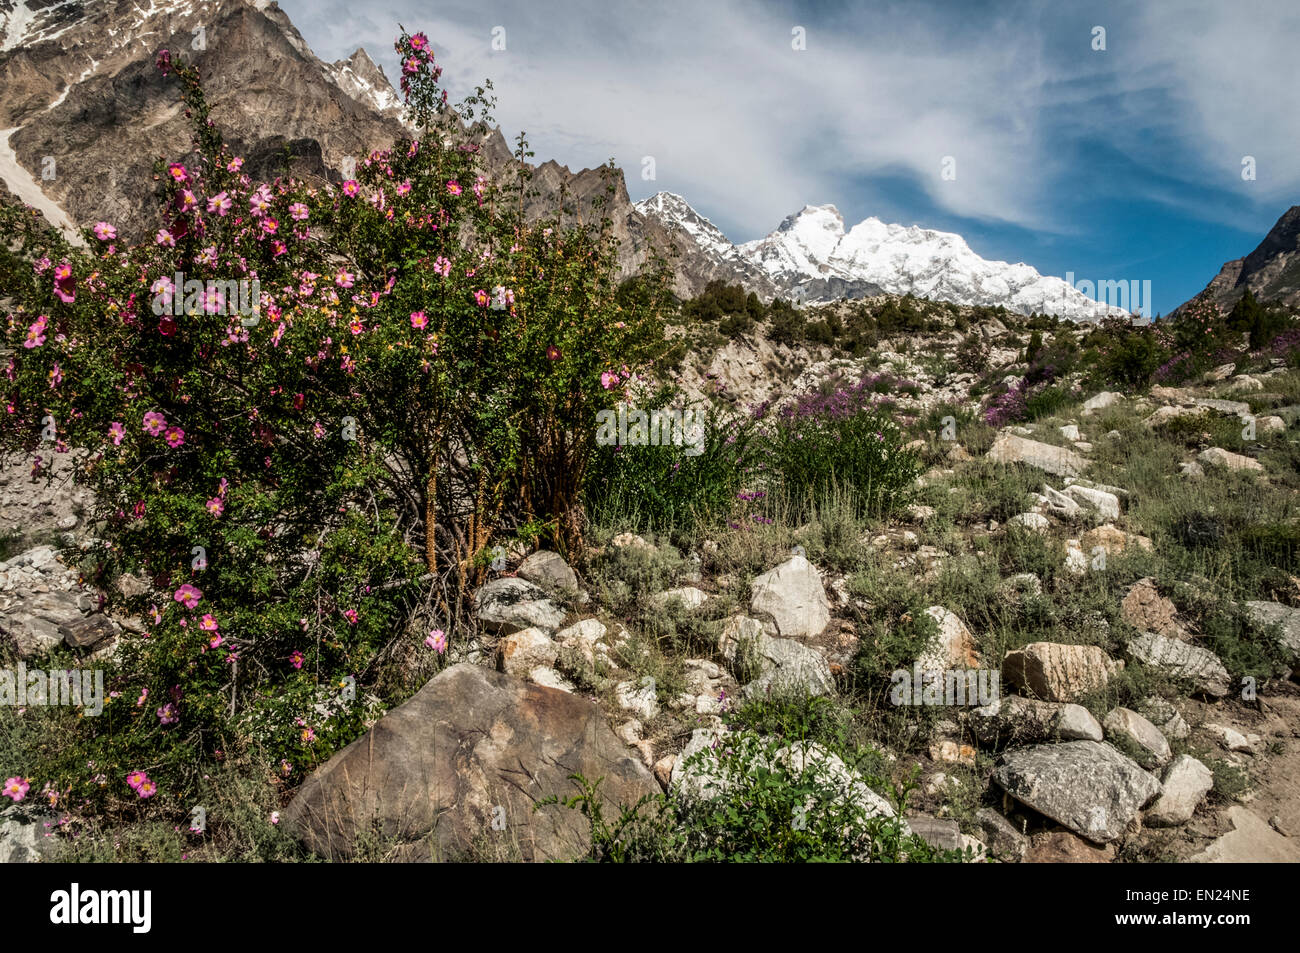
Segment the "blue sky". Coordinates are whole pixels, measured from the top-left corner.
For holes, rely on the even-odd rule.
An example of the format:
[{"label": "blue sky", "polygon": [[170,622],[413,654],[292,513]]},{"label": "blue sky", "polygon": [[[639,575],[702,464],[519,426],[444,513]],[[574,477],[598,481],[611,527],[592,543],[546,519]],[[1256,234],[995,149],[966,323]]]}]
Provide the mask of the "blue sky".
[{"label": "blue sky", "polygon": [[[508,138],[527,130],[537,162],[551,158],[576,170],[613,158],[625,171],[633,200],[663,189],[681,194],[736,242],[759,238],[805,204],[835,204],[850,225],[869,216],[961,233],[983,258],[1027,262],[1046,275],[1152,281],[1155,313],[1169,311],[1204,287],[1224,261],[1249,253],[1286,209],[1300,201],[1300,108],[1300,3],[1291,0],[1100,3],[1054,2],[743,3],[730,0],[641,4],[391,0],[279,0],[317,54],[333,61],[363,45],[395,81],[398,72],[391,44],[398,22],[429,34],[454,99],[491,77],[499,99],[497,118]],[[644,156],[654,156],[655,180],[641,178]],[[793,28],[803,27],[806,49],[792,49]],[[955,179],[940,176],[945,156],[955,159]],[[1093,50],[1095,27],[1105,28],[1105,51]],[[1255,159],[1255,179],[1241,177],[1245,156]]]}]

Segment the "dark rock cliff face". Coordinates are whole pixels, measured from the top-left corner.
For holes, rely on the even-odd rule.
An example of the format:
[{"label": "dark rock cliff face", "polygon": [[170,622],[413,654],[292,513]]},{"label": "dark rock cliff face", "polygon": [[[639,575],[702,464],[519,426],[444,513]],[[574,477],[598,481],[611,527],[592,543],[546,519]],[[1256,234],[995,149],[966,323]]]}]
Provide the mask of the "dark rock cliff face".
[{"label": "dark rock cliff face", "polygon": [[[221,0],[211,3],[156,0],[144,9],[132,0],[0,0],[0,132],[8,130],[15,175],[26,175],[79,226],[107,219],[131,240],[146,238],[157,228],[152,165],[157,157],[181,161],[191,150],[191,137],[173,79],[162,76],[153,64],[157,50],[167,47],[197,64],[203,74],[213,118],[256,178],[284,174],[338,180],[348,158],[358,160],[404,134],[401,102],[383,73],[364,50],[331,64],[317,58],[279,6],[260,0]],[[668,252],[677,242],[668,229],[634,210],[620,169],[572,171],[552,161],[536,167],[526,211],[531,218],[562,212],[568,220],[596,221],[604,213],[612,219],[624,274],[632,274],[648,260],[652,246]],[[737,278],[725,269],[693,261],[690,243],[681,243],[676,290],[685,295],[696,293],[710,277]],[[484,155],[494,173],[508,173],[512,150],[497,130],[484,143]]]},{"label": "dark rock cliff face", "polygon": [[7,91],[0,109],[0,128],[18,127],[9,140],[20,165],[38,175],[47,156],[54,158],[55,177],[41,182],[44,191],[80,225],[100,219],[112,221],[126,235],[137,240],[155,229],[152,164],[156,157],[179,160],[191,151],[191,137],[173,79],[162,76],[152,63],[157,50],[166,47],[192,58],[204,75],[214,121],[229,133],[230,141],[251,159],[257,172],[281,173],[286,145],[299,156],[290,168],[308,174],[338,167],[346,156],[362,156],[401,133],[397,119],[349,96],[330,76],[283,14],[273,4],[262,10],[242,0],[221,3],[156,6],[144,17],[133,3],[108,1],[81,4],[82,16],[57,30],[40,32],[0,57],[0,79]]},{"label": "dark rock cliff face", "polygon": [[1246,257],[1225,263],[1219,273],[1194,300],[1206,299],[1223,308],[1230,308],[1248,287],[1260,301],[1281,303],[1292,306],[1300,305],[1300,204],[1290,208],[1278,221],[1259,245]]}]

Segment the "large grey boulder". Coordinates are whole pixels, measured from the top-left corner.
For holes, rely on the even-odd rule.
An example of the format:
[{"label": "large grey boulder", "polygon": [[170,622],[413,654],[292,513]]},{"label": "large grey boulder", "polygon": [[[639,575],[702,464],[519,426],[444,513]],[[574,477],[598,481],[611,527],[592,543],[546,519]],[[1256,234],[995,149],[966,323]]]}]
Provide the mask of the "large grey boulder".
[{"label": "large grey boulder", "polygon": [[907,818],[907,823],[912,833],[937,850],[960,852],[975,862],[983,862],[987,853],[986,845],[976,838],[961,832],[958,822],[952,819],[923,816],[915,816]]},{"label": "large grey boulder", "polygon": [[1190,681],[1196,691],[1216,697],[1223,697],[1228,693],[1230,685],[1229,674],[1219,658],[1211,652],[1186,642],[1168,638],[1152,633],[1143,633],[1129,640],[1128,649],[1134,659],[1169,676]]},{"label": "large grey boulder", "polygon": [[991,745],[1029,744],[1047,741],[1091,740],[1100,742],[1104,737],[1102,727],[1086,708],[1076,704],[1049,702],[1012,695],[1004,695],[992,704],[970,710],[968,722],[976,738],[983,743]]},{"label": "large grey boulder", "polygon": [[1129,708],[1117,707],[1108,713],[1103,723],[1108,738],[1122,738],[1141,752],[1140,760],[1144,767],[1158,767],[1166,764],[1172,759],[1172,752],[1167,740],[1157,727],[1141,715]]},{"label": "large grey boulder", "polygon": [[118,634],[120,627],[104,613],[97,612],[61,625],[59,629],[67,646],[78,649],[91,649]]},{"label": "large grey boulder", "polygon": [[520,578],[503,577],[488,582],[476,591],[473,598],[473,607],[476,617],[488,630],[506,633],[534,627],[549,633],[559,628],[564,621],[565,612],[536,585]]},{"label": "large grey boulder", "polygon": [[14,640],[19,658],[31,659],[63,643],[65,639],[65,626],[78,622],[83,618],[82,601],[75,592],[53,590],[52,591],[26,594],[8,609],[0,613],[0,629]]},{"label": "large grey boulder", "polygon": [[1160,730],[1167,739],[1184,739],[1190,736],[1191,730],[1187,722],[1172,703],[1161,697],[1152,695],[1142,699],[1138,704],[1138,711]]},{"label": "large grey boulder", "polygon": [[742,691],[746,698],[770,695],[824,695],[834,693],[834,683],[828,660],[818,652],[791,639],[770,638],[763,634],[755,646],[755,651],[761,671],[757,677],[743,687]]},{"label": "large grey boulder", "polygon": [[1086,415],[1111,407],[1123,402],[1124,395],[1117,392],[1102,392],[1085,401],[1082,405],[1082,411]]},{"label": "large grey boulder", "polygon": [[1185,754],[1174,761],[1167,770],[1162,782],[1162,794],[1144,815],[1144,823],[1150,826],[1176,826],[1189,822],[1197,807],[1213,787],[1213,774],[1201,761]]},{"label": "large grey boulder", "polygon": [[572,569],[559,554],[545,550],[540,550],[531,554],[520,563],[517,572],[518,576],[549,590],[564,592],[575,592],[578,588],[578,581],[576,575]]},{"label": "large grey boulder", "polygon": [[1039,500],[1039,505],[1058,517],[1067,520],[1072,520],[1082,513],[1082,507],[1079,502],[1059,491],[1049,486],[1044,483]]},{"label": "large grey boulder", "polygon": [[575,695],[529,683],[464,662],[446,669],[310,776],[285,812],[284,823],[311,851],[334,860],[356,857],[359,838],[390,848],[394,861],[448,860],[490,850],[531,861],[564,860],[580,855],[588,845],[588,825],[581,813],[556,805],[533,809],[548,796],[568,797],[576,790],[569,776],[577,772],[592,782],[604,778],[598,790],[609,812],[659,791],[654,778],[609,727],[599,707]]},{"label": "large grey boulder", "polygon": [[1276,602],[1262,601],[1249,601],[1245,605],[1249,616],[1256,625],[1262,628],[1271,625],[1279,626],[1281,643],[1290,653],[1293,660],[1300,660],[1300,609],[1292,608]]},{"label": "large grey boulder", "polygon": [[582,620],[555,633],[554,640],[559,649],[557,659],[561,666],[575,672],[583,672],[593,676],[597,661],[609,662],[608,647],[603,643],[608,631],[605,625],[594,617]]},{"label": "large grey boulder", "polygon": [[685,586],[658,593],[651,597],[651,603],[656,607],[665,608],[676,603],[686,610],[695,610],[708,601],[708,594],[695,587]]},{"label": "large grey boulder", "polygon": [[1003,754],[993,774],[994,781],[1016,800],[1094,842],[1104,844],[1116,840],[1144,807],[1161,793],[1161,782],[1110,745],[1091,741],[1075,741],[1056,745],[1041,745],[1009,751]]},{"label": "large grey boulder", "polygon": [[620,681],[615,687],[615,703],[622,709],[636,715],[646,721],[653,719],[659,712],[657,697],[657,683],[652,676],[644,676],[637,681]]},{"label": "large grey boulder", "polygon": [[996,462],[1031,466],[1057,476],[1080,476],[1088,465],[1088,461],[1075,451],[1028,439],[1005,432],[999,435],[986,455],[987,459]]},{"label": "large grey boulder", "polygon": [[1204,417],[1208,413],[1207,408],[1186,406],[1172,406],[1168,405],[1157,408],[1145,421],[1146,425],[1158,429],[1176,419]]},{"label": "large grey boulder", "polygon": [[1218,447],[1211,447],[1198,454],[1198,459],[1203,463],[1222,467],[1236,471],[1264,471],[1263,465],[1253,458],[1243,455],[1234,453]]},{"label": "large grey boulder", "polygon": [[[825,779],[838,790],[841,796],[850,800],[862,808],[868,818],[893,817],[896,813],[890,802],[874,791],[861,779],[860,775],[835,754],[816,742],[798,741],[777,751],[774,756],[774,761],[796,772],[814,772]],[[905,822],[903,826],[904,833],[911,832]]]},{"label": "large grey boulder", "polygon": [[1007,526],[1021,526],[1026,530],[1041,535],[1046,535],[1050,529],[1050,521],[1040,513],[1026,512],[1010,517],[1007,521]]},{"label": "large grey boulder", "polygon": [[1005,683],[1029,692],[1040,699],[1059,702],[1073,702],[1078,698],[1105,687],[1120,666],[1097,646],[1043,642],[1035,642],[1007,652],[1003,662],[1002,676]]},{"label": "large grey boulder", "polygon": [[734,787],[734,780],[720,762],[721,755],[714,753],[727,737],[728,732],[721,728],[700,728],[694,730],[685,747],[673,763],[668,788],[674,797],[684,800],[710,800],[727,793]]},{"label": "large grey boulder", "polygon": [[[687,801],[699,799],[712,800],[732,792],[755,770],[762,768],[809,780],[815,780],[841,798],[856,805],[862,812],[863,818],[894,817],[896,813],[889,801],[871,789],[854,770],[835,754],[816,742],[797,742],[772,750],[751,738],[744,739],[723,729],[697,729],[673,766],[670,783],[672,797]],[[734,745],[749,745],[751,760],[747,762],[732,761]],[[910,833],[910,828],[903,822],[903,833]]]},{"label": "large grey boulder", "polygon": [[789,694],[823,695],[833,693],[834,684],[829,662],[821,653],[792,639],[774,638],[768,635],[759,620],[738,615],[726,620],[719,639],[719,651],[738,677],[751,679],[741,691],[748,697]]},{"label": "large grey boulder", "polygon": [[1203,408],[1228,416],[1240,416],[1250,413],[1250,405],[1246,402],[1207,398],[1196,398],[1193,402],[1195,406]]},{"label": "large grey boulder", "polygon": [[43,813],[38,809],[28,809],[27,804],[11,806],[0,812],[0,864],[19,863],[33,863],[52,860],[56,856],[59,840],[47,836],[57,825],[57,815]]},{"label": "large grey boulder", "polygon": [[773,569],[754,578],[751,584],[750,612],[761,619],[770,620],[770,633],[784,638],[813,636],[821,633],[830,620],[830,608],[821,579],[815,567],[805,557],[796,555]]},{"label": "large grey boulder", "polygon": [[1120,500],[1116,494],[1100,489],[1072,483],[1063,490],[1064,495],[1076,501],[1082,506],[1089,508],[1095,513],[1099,521],[1108,521],[1120,519]]},{"label": "large grey boulder", "polygon": [[1029,839],[1019,831],[1002,815],[990,808],[984,807],[976,811],[975,820],[979,827],[984,841],[992,855],[1003,862],[1020,862],[1029,848]]}]

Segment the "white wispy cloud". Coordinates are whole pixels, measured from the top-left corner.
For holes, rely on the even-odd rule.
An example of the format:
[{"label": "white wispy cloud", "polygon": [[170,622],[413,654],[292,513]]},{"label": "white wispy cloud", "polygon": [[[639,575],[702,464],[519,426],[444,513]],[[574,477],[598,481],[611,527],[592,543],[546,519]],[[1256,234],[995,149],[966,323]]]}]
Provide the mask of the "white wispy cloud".
[{"label": "white wispy cloud", "polygon": [[[640,5],[451,2],[430,8],[407,0],[364,0],[354,3],[283,0],[287,11],[319,54],[336,59],[362,44],[396,77],[391,41],[398,21],[431,35],[454,95],[491,76],[500,99],[497,117],[508,137],[527,129],[536,154],[580,169],[613,158],[625,169],[634,199],[662,188],[681,193],[739,240],[758,236],[803,204],[843,203],[848,195],[870,198],[872,178],[903,176],[948,214],[1062,233],[1072,228],[1061,212],[1079,156],[1072,143],[1097,136],[1160,179],[1150,195],[1178,202],[1178,181],[1238,192],[1249,202],[1277,204],[1300,188],[1300,165],[1290,158],[1300,134],[1300,115],[1289,102],[1300,81],[1295,50],[1300,40],[1300,17],[1291,2],[1104,5],[1079,14],[1050,3],[1020,3],[991,13],[962,4],[878,4],[831,13],[735,2]],[[1260,162],[1257,182],[1240,182],[1240,159],[1249,153]],[[1089,48],[1093,23],[1107,25],[1107,52]],[[654,156],[657,179],[648,183],[640,178],[643,156]],[[806,27],[807,49],[791,49],[791,29]],[[939,176],[945,155],[956,159],[956,180]],[[493,27],[504,27],[505,51],[492,50]]]}]

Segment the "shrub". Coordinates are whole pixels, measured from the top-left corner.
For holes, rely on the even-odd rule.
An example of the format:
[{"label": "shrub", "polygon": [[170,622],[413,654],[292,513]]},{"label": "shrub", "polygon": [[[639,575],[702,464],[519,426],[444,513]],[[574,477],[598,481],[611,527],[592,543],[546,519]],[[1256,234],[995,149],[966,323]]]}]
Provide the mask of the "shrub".
[{"label": "shrub", "polygon": [[753,321],[746,312],[727,315],[719,324],[718,329],[723,336],[733,339],[740,337],[751,330],[753,326]]},{"label": "shrub", "polygon": [[795,518],[804,518],[818,501],[830,497],[837,489],[852,493],[863,513],[882,514],[900,502],[921,469],[916,453],[903,448],[905,432],[884,412],[889,403],[874,392],[879,379],[867,375],[853,385],[841,386],[828,393],[807,393],[768,418],[760,471],[773,492],[778,493]]},{"label": "shrub", "polygon": [[588,817],[592,845],[584,860],[612,862],[961,862],[961,853],[934,849],[918,837],[904,832],[901,816],[911,786],[903,788],[890,815],[876,815],[823,756],[782,753],[788,742],[746,731],[729,734],[716,748],[696,752],[686,764],[708,775],[718,794],[704,798],[646,797],[635,805],[621,807],[616,821],[607,821],[598,786],[577,775],[573,779],[580,792],[563,803]]},{"label": "shrub", "polygon": [[989,348],[981,333],[975,332],[966,335],[957,349],[956,354],[956,361],[960,369],[969,373],[979,373],[985,370],[988,364]]},{"label": "shrub", "polygon": [[767,735],[775,735],[791,741],[810,741],[818,743],[842,757],[851,754],[852,723],[849,711],[826,696],[792,695],[780,695],[771,697],[760,696],[747,699],[726,717],[727,726],[734,730],[749,730]]},{"label": "shrub", "polygon": [[768,338],[775,343],[792,346],[804,339],[805,323],[803,316],[798,312],[792,309],[774,309],[767,333]]},{"label": "shrub", "polygon": [[629,546],[607,546],[590,562],[590,575],[602,602],[611,606],[622,615],[648,604],[649,597],[672,586],[683,569],[684,563],[679,553],[669,544],[653,547]]},{"label": "shrub", "polygon": [[1040,332],[1034,331],[1026,353],[1031,355],[1030,364],[1024,376],[1012,386],[994,394],[986,406],[984,418],[986,423],[995,428],[1022,420],[1035,419],[1051,415],[1077,396],[1070,390],[1054,383],[1070,371],[1078,359],[1070,341],[1060,341],[1049,347],[1043,347]]},{"label": "shrub", "polygon": [[1025,404],[1025,413],[1028,419],[1037,420],[1052,416],[1073,401],[1077,396],[1071,389],[1061,386],[1046,386],[1035,390],[1026,397]]},{"label": "shrub", "polygon": [[[756,458],[755,435],[756,423],[750,415],[723,412],[713,407],[704,411],[699,442],[653,446],[600,445],[595,448],[583,494],[594,521],[603,525],[673,532],[720,520],[730,512]],[[647,402],[646,411],[669,409],[669,395],[663,393]]]},{"label": "shrub", "polygon": [[1043,338],[1040,330],[1035,329],[1032,332],[1025,351],[1024,360],[1028,363],[1032,364],[1043,346]]},{"label": "shrub", "polygon": [[1248,287],[1231,309],[1225,321],[1227,328],[1247,334],[1250,348],[1260,349],[1282,332],[1288,323],[1287,316],[1280,308],[1262,306],[1256,299],[1252,291]]},{"label": "shrub", "polygon": [[1027,387],[1023,379],[992,398],[985,409],[984,422],[996,429],[1027,418],[1028,410]]},{"label": "shrub", "polygon": [[126,247],[106,222],[95,227],[83,252],[13,208],[0,211],[15,304],[7,325],[9,400],[0,431],[5,447],[35,455],[33,472],[50,477],[46,454],[75,451],[77,477],[95,490],[97,537],[87,571],[103,588],[124,571],[142,575],[153,591],[121,603],[149,629],[142,638],[125,637],[105,687],[116,692],[101,717],[80,720],[84,746],[49,768],[90,802],[147,807],[119,776],[101,786],[83,769],[87,759],[125,771],[146,765],[174,804],[216,752],[261,742],[277,771],[306,771],[363,730],[376,711],[348,680],[374,678],[381,651],[416,618],[450,631],[461,613],[461,594],[482,577],[489,541],[525,524],[563,550],[580,548],[585,525],[581,493],[599,410],[612,406],[663,346],[664,272],[620,289],[609,224],[569,228],[518,219],[510,193],[526,181],[492,182],[478,155],[482,90],[458,110],[448,108],[426,40],[403,34],[397,49],[416,70],[401,81],[421,137],[372,154],[339,189],[286,179],[255,186],[212,124],[197,71],[160,55],[159,66],[176,75],[196,132],[196,160],[163,166],[163,227],[152,242]]},{"label": "shrub", "polygon": [[1144,389],[1149,385],[1151,376],[1157,365],[1159,354],[1154,340],[1151,335],[1140,332],[1133,332],[1126,336],[1120,344],[1108,356],[1104,365],[1105,371],[1112,380],[1119,384],[1135,389]]}]

